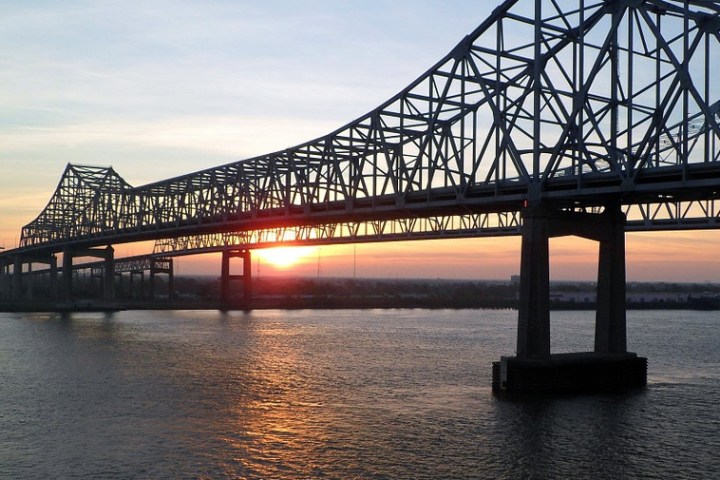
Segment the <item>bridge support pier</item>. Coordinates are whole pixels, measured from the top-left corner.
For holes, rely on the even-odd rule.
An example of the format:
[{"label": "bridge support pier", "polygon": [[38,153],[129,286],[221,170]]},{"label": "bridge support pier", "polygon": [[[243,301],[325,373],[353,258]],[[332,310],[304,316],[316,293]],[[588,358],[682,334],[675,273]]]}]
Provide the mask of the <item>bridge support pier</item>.
[{"label": "bridge support pier", "polygon": [[[34,300],[37,278],[44,273],[33,272],[33,264],[37,263],[49,265],[49,276],[48,280],[39,282],[41,287],[45,289],[44,299],[53,299],[56,297],[57,259],[55,255],[51,255],[25,256],[18,255],[13,257],[11,262],[5,260],[0,266],[2,277],[1,283],[2,293],[0,296],[7,298],[9,289],[10,293],[9,296],[12,301],[17,302],[24,301],[31,302]],[[10,279],[9,268],[12,267],[12,278]],[[24,265],[27,265],[27,271],[23,271]]]},{"label": "bridge support pier", "polygon": [[[523,214],[521,272],[518,313],[517,353],[516,357],[503,357],[493,364],[493,390],[524,393],[567,391],[588,391],[639,386],[646,384],[646,360],[626,351],[625,216],[617,206],[606,207],[604,212],[599,214],[549,209],[541,206],[526,210]],[[599,242],[598,285],[594,352],[552,355],[550,349],[549,256],[549,238],[574,235]]]},{"label": "bridge support pier", "polygon": [[13,277],[12,298],[14,301],[18,301],[22,299],[22,267],[23,263],[21,258],[18,256],[13,259]]},{"label": "bridge support pier", "polygon": [[115,289],[114,258],[114,249],[110,246],[105,248],[104,264],[103,269],[104,273],[103,284],[103,298],[106,300],[115,300]]},{"label": "bridge support pier", "polygon": [[4,259],[0,259],[0,299],[4,300],[7,299],[8,293],[10,288],[8,287],[9,274],[8,270],[9,266],[8,262]]},{"label": "bridge support pier", "polygon": [[[130,279],[129,283],[130,293],[131,298],[143,300],[145,298],[144,285],[144,270],[131,270],[129,278]],[[134,286],[134,281],[135,277],[139,277],[138,287],[139,291],[136,291],[136,288]]]},{"label": "bridge support pier", "polygon": [[549,278],[549,220],[547,212],[538,210],[530,212],[523,217],[523,224],[521,254],[521,274],[518,313],[517,352],[518,357],[544,359],[549,358],[550,352]]},{"label": "bridge support pier", "polygon": [[61,281],[62,282],[61,295],[62,299],[67,300],[72,299],[72,293],[73,261],[73,256],[72,252],[68,247],[63,250]]},{"label": "bridge support pier", "polygon": [[[224,305],[230,301],[230,284],[232,280],[242,280],[243,284],[243,297],[245,302],[251,301],[252,296],[251,251],[247,249],[229,249],[222,252],[221,279],[221,299]],[[230,275],[230,260],[233,258],[241,258],[243,261],[243,275]]]},{"label": "bridge support pier", "polygon": [[150,264],[150,298],[155,300],[156,290],[155,282],[157,274],[168,274],[168,300],[174,299],[174,281],[173,262],[172,258],[163,258],[159,259],[153,258]]},{"label": "bridge support pier", "polygon": [[49,299],[56,300],[58,297],[58,264],[56,255],[51,255],[50,264],[49,294]]},{"label": "bridge support pier", "polygon": [[[624,229],[625,219],[623,213],[617,212],[614,219],[610,218],[604,229],[604,235],[599,240],[599,251],[595,340],[594,351],[598,353],[626,353],[626,307],[625,248]],[[613,215],[610,211],[607,215]]]},{"label": "bridge support pier", "polygon": [[104,248],[70,249],[66,247],[63,251],[62,274],[62,298],[65,300],[73,300],[73,259],[76,257],[93,257],[103,259],[103,272],[102,276],[103,290],[103,300],[115,300],[114,250],[112,246],[108,246]]}]

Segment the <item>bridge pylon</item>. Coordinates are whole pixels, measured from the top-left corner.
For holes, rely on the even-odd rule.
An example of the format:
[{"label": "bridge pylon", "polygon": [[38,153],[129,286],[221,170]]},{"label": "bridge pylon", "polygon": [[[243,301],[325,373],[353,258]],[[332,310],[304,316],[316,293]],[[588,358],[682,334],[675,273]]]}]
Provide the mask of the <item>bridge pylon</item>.
[{"label": "bridge pylon", "polygon": [[93,248],[77,249],[68,247],[63,249],[62,272],[62,282],[61,291],[63,300],[73,300],[73,259],[76,257],[93,257],[103,259],[103,300],[115,300],[115,294],[114,248],[111,245],[104,248]]},{"label": "bridge pylon", "polygon": [[154,300],[157,295],[156,279],[157,275],[162,274],[167,275],[167,296],[168,300],[173,300],[175,296],[174,277],[174,270],[172,258],[154,258],[150,260],[149,270],[150,274],[150,299]]},{"label": "bridge pylon", "polygon": [[[628,352],[626,338],[625,217],[618,205],[609,205],[600,213],[569,210],[542,205],[526,209],[523,213],[521,268],[518,315],[517,350],[515,357],[504,357],[493,365],[493,386],[496,391],[527,392],[562,391],[576,391],[631,387],[646,384],[646,360]],[[594,352],[553,355],[550,347],[549,238],[571,235],[596,241],[599,245],[597,295]]]},{"label": "bridge pylon", "polygon": [[[235,249],[230,248],[222,251],[221,278],[221,299],[223,304],[227,304],[231,299],[231,293],[230,289],[231,281],[236,280],[241,280],[243,284],[243,298],[245,302],[251,301],[252,296],[251,251],[245,248]],[[232,275],[230,272],[230,260],[233,258],[241,258],[243,262],[243,271],[242,275]]]},{"label": "bridge pylon", "polygon": [[[57,257],[52,254],[27,254],[23,255],[15,255],[0,261],[0,298],[14,302],[32,302],[36,294],[36,277],[49,276],[49,281],[41,282],[41,286],[44,292],[44,296],[49,299],[54,299],[57,295]],[[46,264],[49,268],[38,271],[33,271],[33,264]]]}]

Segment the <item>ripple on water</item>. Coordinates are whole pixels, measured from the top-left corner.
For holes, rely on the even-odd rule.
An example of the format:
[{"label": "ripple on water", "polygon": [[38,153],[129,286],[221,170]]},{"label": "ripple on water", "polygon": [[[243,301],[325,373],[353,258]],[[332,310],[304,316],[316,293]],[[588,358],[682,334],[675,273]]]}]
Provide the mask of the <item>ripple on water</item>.
[{"label": "ripple on water", "polygon": [[[331,478],[335,479],[540,478],[668,478],[712,478],[720,469],[716,453],[720,448],[720,415],[714,405],[720,391],[720,335],[713,317],[695,312],[673,316],[652,312],[629,312],[629,344],[650,359],[649,388],[632,394],[499,400],[490,391],[490,363],[514,349],[516,312],[393,310],[355,311],[304,311],[292,312],[121,312],[110,316],[93,314],[49,315],[0,314],[0,478]],[[585,345],[592,325],[591,312],[565,312],[552,318],[559,346]]]}]

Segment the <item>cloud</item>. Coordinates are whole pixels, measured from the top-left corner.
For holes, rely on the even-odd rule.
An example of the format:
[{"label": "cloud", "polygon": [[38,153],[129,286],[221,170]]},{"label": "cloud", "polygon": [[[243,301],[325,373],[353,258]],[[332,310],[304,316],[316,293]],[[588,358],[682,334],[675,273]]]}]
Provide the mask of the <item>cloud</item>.
[{"label": "cloud", "polygon": [[[487,17],[497,2],[405,0],[288,1],[209,0],[107,1],[80,0],[69,2],[7,0],[0,18],[0,101],[3,106],[0,131],[0,235],[10,239],[45,206],[67,162],[111,165],[132,184],[137,185],[283,149],[325,135],[378,106],[418,77]],[[497,241],[482,240],[363,246],[361,250],[368,262],[358,269],[365,275],[395,269],[406,274],[505,278],[519,268],[519,239]],[[657,252],[677,260],[689,252],[707,252],[716,239],[688,233],[686,238],[657,235],[641,240],[628,240],[629,271],[634,273],[657,260]],[[558,276],[587,268],[581,265],[596,264],[596,255],[562,246],[553,249]],[[704,265],[717,266],[707,257]]]},{"label": "cloud", "polygon": [[107,147],[128,146],[190,150],[196,153],[241,157],[265,153],[294,145],[332,128],[329,124],[321,122],[306,122],[298,123],[295,119],[278,117],[208,116],[201,115],[190,117],[175,117],[164,120],[147,121],[143,122],[137,121],[107,120],[87,123],[69,124],[60,126],[17,129],[0,133],[0,138],[5,152],[17,152],[35,148],[40,145],[45,149],[69,149],[88,145],[100,148]]}]

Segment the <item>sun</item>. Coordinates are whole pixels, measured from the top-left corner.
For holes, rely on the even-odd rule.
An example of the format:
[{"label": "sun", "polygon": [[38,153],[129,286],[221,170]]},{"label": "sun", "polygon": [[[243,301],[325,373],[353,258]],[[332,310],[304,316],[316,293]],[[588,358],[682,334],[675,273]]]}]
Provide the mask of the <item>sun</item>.
[{"label": "sun", "polygon": [[306,247],[275,247],[266,249],[258,250],[257,255],[264,263],[268,263],[276,268],[282,269],[289,268],[297,264],[303,259],[316,253],[318,248],[308,246]]}]

